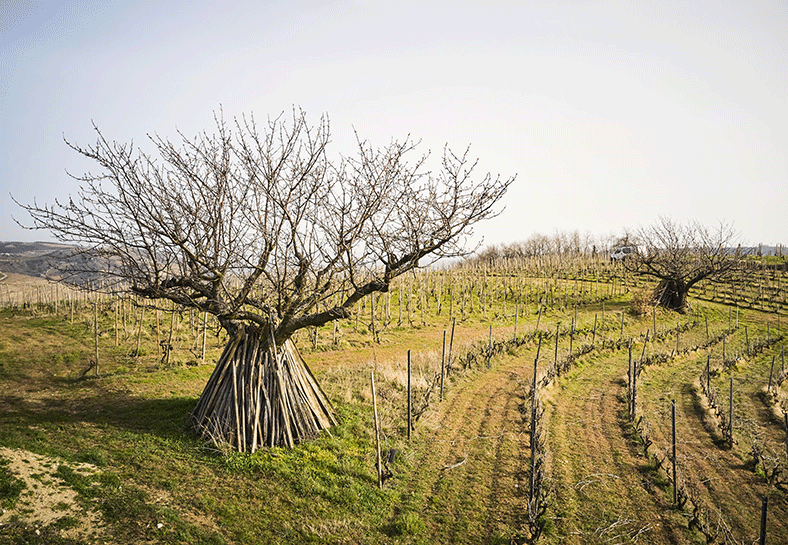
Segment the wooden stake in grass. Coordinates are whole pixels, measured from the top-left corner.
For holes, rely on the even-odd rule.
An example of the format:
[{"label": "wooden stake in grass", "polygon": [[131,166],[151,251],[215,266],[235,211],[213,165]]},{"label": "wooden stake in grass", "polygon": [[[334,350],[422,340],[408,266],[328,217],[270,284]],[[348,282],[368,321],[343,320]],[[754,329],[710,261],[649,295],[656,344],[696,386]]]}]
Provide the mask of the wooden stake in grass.
[{"label": "wooden stake in grass", "polygon": [[759,545],[766,545],[766,532],[767,524],[768,502],[768,495],[764,495],[762,499],[762,510],[760,528],[760,532]]},{"label": "wooden stake in grass", "polygon": [[514,331],[513,340],[516,344],[517,338],[517,323],[519,311],[519,305],[516,305],[515,311],[514,322]]},{"label": "wooden stake in grass", "polygon": [[453,343],[455,328],[455,320],[453,317],[452,322],[452,326],[450,339],[449,348],[446,364],[447,370],[451,370],[451,359],[452,355]]},{"label": "wooden stake in grass", "polygon": [[786,436],[785,438],[786,454],[786,459],[788,462],[788,412],[784,412],[784,424]]},{"label": "wooden stake in grass", "polygon": [[145,308],[144,305],[141,309],[140,320],[139,319],[137,338],[136,346],[134,354],[135,358],[140,356],[140,348],[142,329],[143,325],[144,313]]},{"label": "wooden stake in grass", "polygon": [[676,422],[675,407],[675,400],[672,400],[672,467],[674,484],[673,489],[673,504],[678,506],[678,489],[677,466]]},{"label": "wooden stake in grass", "polygon": [[771,393],[773,373],[775,360],[775,356],[773,355],[770,369],[769,380],[767,390],[767,392]]},{"label": "wooden stake in grass", "polygon": [[207,326],[207,312],[204,312],[203,316],[203,320],[202,329],[203,327],[202,336],[202,344],[201,359],[201,363],[204,364],[205,362],[206,348]]},{"label": "wooden stake in grass", "polygon": [[97,377],[99,374],[99,358],[98,337],[97,314],[97,303],[94,299],[93,305],[94,315],[94,330],[95,366],[95,373]]},{"label": "wooden stake in grass", "polygon": [[633,380],[633,372],[632,365],[633,361],[632,354],[632,338],[630,338],[628,345],[628,358],[627,381],[627,401],[629,418],[631,422],[634,418],[634,412],[632,400]]},{"label": "wooden stake in grass", "polygon": [[411,350],[408,350],[407,357],[407,438],[410,442],[411,437],[412,423],[412,402],[411,379]]},{"label": "wooden stake in grass", "polygon": [[656,325],[656,304],[652,309],[653,329],[655,332],[655,336],[657,332]]},{"label": "wooden stake in grass", "polygon": [[442,353],[441,366],[440,389],[440,401],[443,401],[444,388],[445,368],[446,344],[446,330],[444,330],[443,335],[443,342]]},{"label": "wooden stake in grass", "polygon": [[530,488],[529,491],[529,514],[533,512],[535,508],[536,478],[536,438],[537,404],[537,369],[541,345],[541,338],[540,336],[536,357],[534,363],[534,372],[532,385],[531,398],[532,405],[531,410],[530,442],[531,456]]},{"label": "wooden stake in grass", "polygon": [[489,338],[487,356],[487,366],[488,370],[491,366],[492,348],[492,325],[490,325],[489,328]]},{"label": "wooden stake in grass", "polygon": [[376,394],[374,372],[371,372],[371,387],[373,403],[374,428],[375,432],[376,456],[377,463],[376,464],[378,479],[378,485],[381,490],[383,486],[383,480],[381,456],[379,422],[376,398]]},{"label": "wooden stake in grass", "polygon": [[733,418],[733,377],[731,377],[730,380],[729,406],[729,441],[732,448],[733,445],[733,431],[734,427]]}]

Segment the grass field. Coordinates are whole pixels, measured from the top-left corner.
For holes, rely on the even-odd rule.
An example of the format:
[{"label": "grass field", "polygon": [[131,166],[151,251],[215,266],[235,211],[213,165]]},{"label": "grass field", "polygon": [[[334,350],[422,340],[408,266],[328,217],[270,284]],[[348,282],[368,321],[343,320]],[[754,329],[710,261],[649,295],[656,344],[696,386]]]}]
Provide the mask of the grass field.
[{"label": "grass field", "polygon": [[[210,324],[203,338],[201,315],[136,308],[129,300],[103,299],[92,300],[7,306],[0,314],[0,543],[531,543],[576,543],[752,543],[758,540],[763,496],[768,496],[767,543],[788,543],[787,460],[782,416],[788,384],[780,382],[786,317],[750,304],[739,308],[714,301],[707,287],[705,299],[692,298],[692,313],[638,312],[638,281],[595,276],[542,278],[501,272],[492,275],[420,276],[374,302],[366,302],[349,321],[300,334],[297,344],[342,419],[339,427],[291,450],[267,449],[248,456],[204,445],[188,432],[188,418],[225,340]],[[527,515],[531,472],[531,386],[539,341],[539,432],[544,441],[543,514],[535,521]],[[375,372],[384,451],[397,450],[383,489],[377,487],[369,373]],[[712,385],[727,415],[730,380],[734,381],[733,445],[728,440],[699,384],[708,361]],[[635,359],[641,359],[635,423],[628,418],[627,373],[630,338]],[[673,505],[670,411],[676,401],[679,481],[687,498]],[[407,351],[412,353],[415,408],[419,414],[409,442],[406,421]],[[451,368],[441,402],[438,382],[444,334],[449,338],[455,321]],[[496,355],[487,358],[491,330]]]}]

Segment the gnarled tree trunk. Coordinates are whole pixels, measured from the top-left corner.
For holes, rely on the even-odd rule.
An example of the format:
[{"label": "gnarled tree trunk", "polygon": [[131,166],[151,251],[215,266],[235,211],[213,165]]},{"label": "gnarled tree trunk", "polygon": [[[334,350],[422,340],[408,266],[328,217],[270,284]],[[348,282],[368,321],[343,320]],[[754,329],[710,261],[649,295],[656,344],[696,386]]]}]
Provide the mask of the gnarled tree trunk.
[{"label": "gnarled tree trunk", "polygon": [[294,345],[289,339],[280,347],[276,347],[271,337],[255,326],[248,325],[239,327],[231,337],[191,416],[191,426],[204,439],[217,445],[224,444],[242,452],[253,452],[261,446],[282,446],[291,447],[298,442],[314,437],[322,430],[338,424],[333,408]]},{"label": "gnarled tree trunk", "polygon": [[690,286],[678,280],[670,278],[666,278],[661,280],[654,292],[656,303],[666,308],[681,312],[685,310],[687,303],[687,299]]}]

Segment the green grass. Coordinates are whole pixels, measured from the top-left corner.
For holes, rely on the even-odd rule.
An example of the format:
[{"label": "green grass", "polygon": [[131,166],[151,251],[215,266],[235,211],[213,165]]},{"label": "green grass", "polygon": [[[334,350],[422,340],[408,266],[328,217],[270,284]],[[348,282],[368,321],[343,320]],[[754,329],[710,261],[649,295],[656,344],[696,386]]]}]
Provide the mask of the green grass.
[{"label": "green grass", "polygon": [[16,503],[20,495],[25,487],[25,483],[21,480],[14,477],[8,469],[9,461],[0,456],[0,508],[12,508]]},{"label": "green grass", "polygon": [[[218,451],[203,444],[188,431],[188,417],[213,367],[198,364],[187,313],[176,325],[170,366],[164,366],[157,351],[154,314],[146,312],[140,350],[135,354],[138,310],[129,313],[116,347],[112,303],[103,304],[99,317],[99,373],[82,374],[93,355],[92,310],[76,314],[73,324],[64,305],[57,316],[0,309],[0,446],[24,449],[63,461],[56,477],[79,494],[80,505],[97,509],[108,525],[111,539],[118,543],[430,543],[434,532],[449,524],[457,536],[480,525],[489,495],[469,492],[466,487],[448,491],[447,499],[428,513],[421,509],[426,492],[413,487],[414,496],[405,496],[407,478],[416,472],[414,450],[429,448],[429,442],[405,441],[403,372],[408,348],[415,353],[414,366],[419,376],[429,378],[439,364],[443,331],[452,328],[445,285],[442,314],[438,317],[433,299],[424,326],[418,309],[412,315],[415,327],[409,325],[406,311],[400,326],[394,294],[389,323],[376,344],[369,329],[369,307],[363,308],[357,329],[354,317],[340,324],[337,346],[333,344],[331,326],[320,329],[317,348],[303,335],[298,344],[341,417],[341,424],[318,438],[290,449],[264,449],[252,455]],[[589,342],[595,315],[600,320],[596,339],[618,339],[620,313],[625,312],[625,335],[637,335],[652,327],[651,317],[630,315],[630,294],[605,300],[606,328],[601,329],[602,305],[597,293],[586,293],[578,313],[579,330],[574,346]],[[482,316],[477,290],[474,313],[460,319],[460,302],[454,301],[457,322],[456,355],[473,339],[484,339],[492,322],[496,338],[513,334],[515,300],[508,300],[506,313],[500,301]],[[370,371],[375,371],[386,448],[396,448],[401,452],[383,491],[377,488],[369,381]],[[559,278],[541,318],[541,330],[553,332],[558,320],[564,329],[572,322],[574,281]],[[73,518],[65,516],[36,534],[22,525],[5,526],[0,543],[77,543],[60,537],[59,530],[75,525]],[[698,303],[691,317],[697,321],[708,315],[712,337],[727,325],[727,307]],[[0,502],[8,509],[24,491],[0,461]],[[519,305],[518,333],[534,329],[538,315],[534,300]],[[222,348],[223,338],[209,335],[206,362],[214,362]],[[682,336],[682,342],[697,343],[706,337],[703,321]],[[611,355],[592,352],[578,361],[578,371]],[[676,339],[668,335],[647,350],[670,351]],[[747,322],[752,338],[765,335],[764,321]],[[659,330],[675,326],[675,315],[658,314]],[[542,361],[552,361],[554,348],[550,339],[542,349]],[[731,350],[742,350],[741,328],[731,337]],[[74,470],[79,462],[97,466],[95,475]],[[170,317],[161,315],[161,337],[165,339]],[[559,358],[568,352],[568,337],[561,336]],[[657,474],[644,468],[645,478],[661,486]],[[608,349],[624,361],[627,348]],[[573,382],[565,382],[566,395],[575,393]],[[513,534],[502,531],[498,540],[504,544]],[[756,361],[760,369],[766,367],[766,354]],[[505,281],[498,277],[495,290],[502,291]],[[446,383],[449,392],[458,377],[453,376]],[[510,356],[526,353],[525,349],[512,349]],[[453,502],[462,502],[459,517]],[[490,462],[470,459],[469,465]],[[466,513],[480,511],[478,519]]]}]

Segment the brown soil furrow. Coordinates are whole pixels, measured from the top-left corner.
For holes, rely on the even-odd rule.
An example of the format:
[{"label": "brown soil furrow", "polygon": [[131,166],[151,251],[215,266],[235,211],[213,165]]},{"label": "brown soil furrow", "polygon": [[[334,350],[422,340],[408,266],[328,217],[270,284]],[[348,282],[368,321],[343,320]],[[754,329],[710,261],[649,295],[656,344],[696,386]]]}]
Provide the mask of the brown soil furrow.
[{"label": "brown soil furrow", "polygon": [[528,479],[527,472],[520,464],[528,455],[528,438],[521,408],[523,400],[522,360],[509,357],[496,362],[492,369],[479,371],[456,384],[443,403],[421,423],[422,442],[418,447],[418,458],[408,487],[411,495],[410,503],[401,507],[400,512],[413,511],[420,513],[430,530],[431,543],[478,543],[516,535],[525,508],[523,488]]},{"label": "brown soil furrow", "polygon": [[687,542],[686,531],[674,517],[663,515],[668,507],[663,492],[651,482],[647,461],[638,451],[637,445],[627,439],[625,388],[615,361],[609,359],[593,365],[587,364],[568,373],[552,390],[545,421],[549,436],[548,447],[551,485],[555,495],[554,507],[551,511],[555,527],[555,538],[561,543],[601,543],[616,542],[681,543]]},{"label": "brown soil furrow", "polygon": [[[770,498],[767,532],[770,542],[781,543],[788,539],[788,504],[783,493],[769,488],[766,482],[753,471],[751,454],[737,444],[732,450],[721,443],[719,430],[715,429],[698,398],[697,390],[691,386],[701,372],[704,362],[690,359],[679,359],[667,364],[648,369],[644,382],[648,384],[642,410],[652,422],[654,445],[665,451],[670,448],[671,436],[670,401],[676,398],[677,458],[680,472],[696,491],[708,514],[709,524],[716,528],[720,517],[729,528],[734,539],[749,542],[758,540],[762,498],[767,493]],[[754,391],[745,396],[737,410],[741,416],[735,416],[735,422],[753,415],[757,418],[749,424],[761,427],[766,435],[777,436],[779,432],[767,412],[758,409],[759,400],[751,399],[756,395]],[[673,385],[668,391],[663,385],[669,382]]]}]

